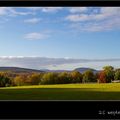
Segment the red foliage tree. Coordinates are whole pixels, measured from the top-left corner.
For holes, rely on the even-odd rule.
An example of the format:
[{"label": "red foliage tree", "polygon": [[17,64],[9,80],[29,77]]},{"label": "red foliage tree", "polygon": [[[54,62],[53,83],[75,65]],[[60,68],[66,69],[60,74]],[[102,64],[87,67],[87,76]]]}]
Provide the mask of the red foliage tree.
[{"label": "red foliage tree", "polygon": [[98,75],[98,82],[101,83],[106,83],[107,82],[106,75],[105,71],[101,71]]}]

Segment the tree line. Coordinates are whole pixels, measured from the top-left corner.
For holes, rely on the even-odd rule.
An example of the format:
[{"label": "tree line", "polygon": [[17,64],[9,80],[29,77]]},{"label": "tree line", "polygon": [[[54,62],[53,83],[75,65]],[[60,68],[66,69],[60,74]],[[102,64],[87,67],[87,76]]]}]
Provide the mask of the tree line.
[{"label": "tree line", "polygon": [[120,69],[114,69],[114,67],[110,66],[106,66],[102,68],[104,69],[103,70],[97,73],[93,73],[93,71],[92,70],[88,70],[83,73],[77,72],[79,71],[65,72],[60,72],[58,73],[54,72],[36,73],[25,73],[17,74],[10,72],[0,72],[0,87],[18,86],[29,85],[37,85],[42,84],[40,85],[55,84],[62,84],[79,83],[97,83],[95,82],[102,83],[109,83],[115,80],[120,80]]}]

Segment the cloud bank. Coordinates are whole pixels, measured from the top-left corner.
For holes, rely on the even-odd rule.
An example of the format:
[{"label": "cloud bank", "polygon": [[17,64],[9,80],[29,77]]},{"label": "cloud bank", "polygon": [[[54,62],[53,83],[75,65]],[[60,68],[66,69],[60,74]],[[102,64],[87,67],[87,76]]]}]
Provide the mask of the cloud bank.
[{"label": "cloud bank", "polygon": [[[97,68],[97,66],[94,66],[94,64],[95,62],[95,65],[99,65],[99,63],[103,63],[101,65],[101,67],[104,67],[102,65],[108,65],[106,64],[111,63],[120,62],[120,59],[81,59],[65,58],[53,58],[41,57],[33,56],[29,57],[19,56],[15,57],[17,56],[1,56],[0,59],[0,66],[8,66],[19,67],[39,69],[74,69],[74,67],[92,67]],[[100,69],[100,66],[98,66],[99,67]],[[118,65],[120,65],[119,63]],[[85,66],[86,65],[88,66]]]}]

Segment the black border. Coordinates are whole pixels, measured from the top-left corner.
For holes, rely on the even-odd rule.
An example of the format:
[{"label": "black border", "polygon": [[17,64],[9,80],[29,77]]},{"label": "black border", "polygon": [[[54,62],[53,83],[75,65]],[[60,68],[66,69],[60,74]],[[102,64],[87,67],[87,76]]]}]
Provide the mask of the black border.
[{"label": "black border", "polygon": [[[108,120],[115,119],[120,119],[120,114],[112,115],[107,113],[112,111],[116,112],[116,111],[120,112],[120,102],[116,101],[117,102],[109,101],[88,101],[75,101],[77,102],[71,101],[33,101],[13,101],[5,102],[7,101],[4,101],[0,102],[0,118],[3,119],[110,119]],[[99,115],[100,111],[104,111],[105,114],[100,114]]]},{"label": "black border", "polygon": [[[108,115],[107,112],[110,111],[120,111],[120,101],[0,101],[0,118],[3,119],[110,119],[120,119],[120,114],[113,116],[115,115]],[[117,1],[99,0],[91,0],[87,1],[87,0],[78,1],[72,0],[71,1],[65,0],[67,1],[59,0],[54,0],[49,1],[45,0],[41,1],[40,0],[34,1],[36,0],[31,1],[25,0],[12,0],[14,1],[8,0],[0,0],[0,6],[6,6],[16,7],[39,6],[63,6],[67,7],[74,6],[111,6],[109,7],[116,6],[120,6],[120,1],[118,0]],[[105,109],[105,114],[99,114],[100,111],[104,111]]]},{"label": "black border", "polygon": [[68,7],[73,6],[112,6],[110,7],[115,6],[120,6],[120,0],[113,0],[115,1],[109,0],[95,0],[97,1],[93,0],[69,0],[71,1],[65,0],[12,0],[14,1],[10,0],[0,0],[0,6],[17,6],[15,7],[19,6],[17,7],[23,6],[21,7],[32,6],[70,6]]}]

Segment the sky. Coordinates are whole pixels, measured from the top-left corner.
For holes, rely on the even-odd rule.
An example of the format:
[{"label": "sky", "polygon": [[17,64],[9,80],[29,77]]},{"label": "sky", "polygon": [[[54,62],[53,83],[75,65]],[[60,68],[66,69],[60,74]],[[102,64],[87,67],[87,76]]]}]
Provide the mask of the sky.
[{"label": "sky", "polygon": [[97,69],[101,69],[105,65],[111,65],[115,67],[120,67],[120,11],[120,7],[0,7],[0,66],[9,66],[24,67],[38,69],[73,69],[77,67],[91,67]]}]

